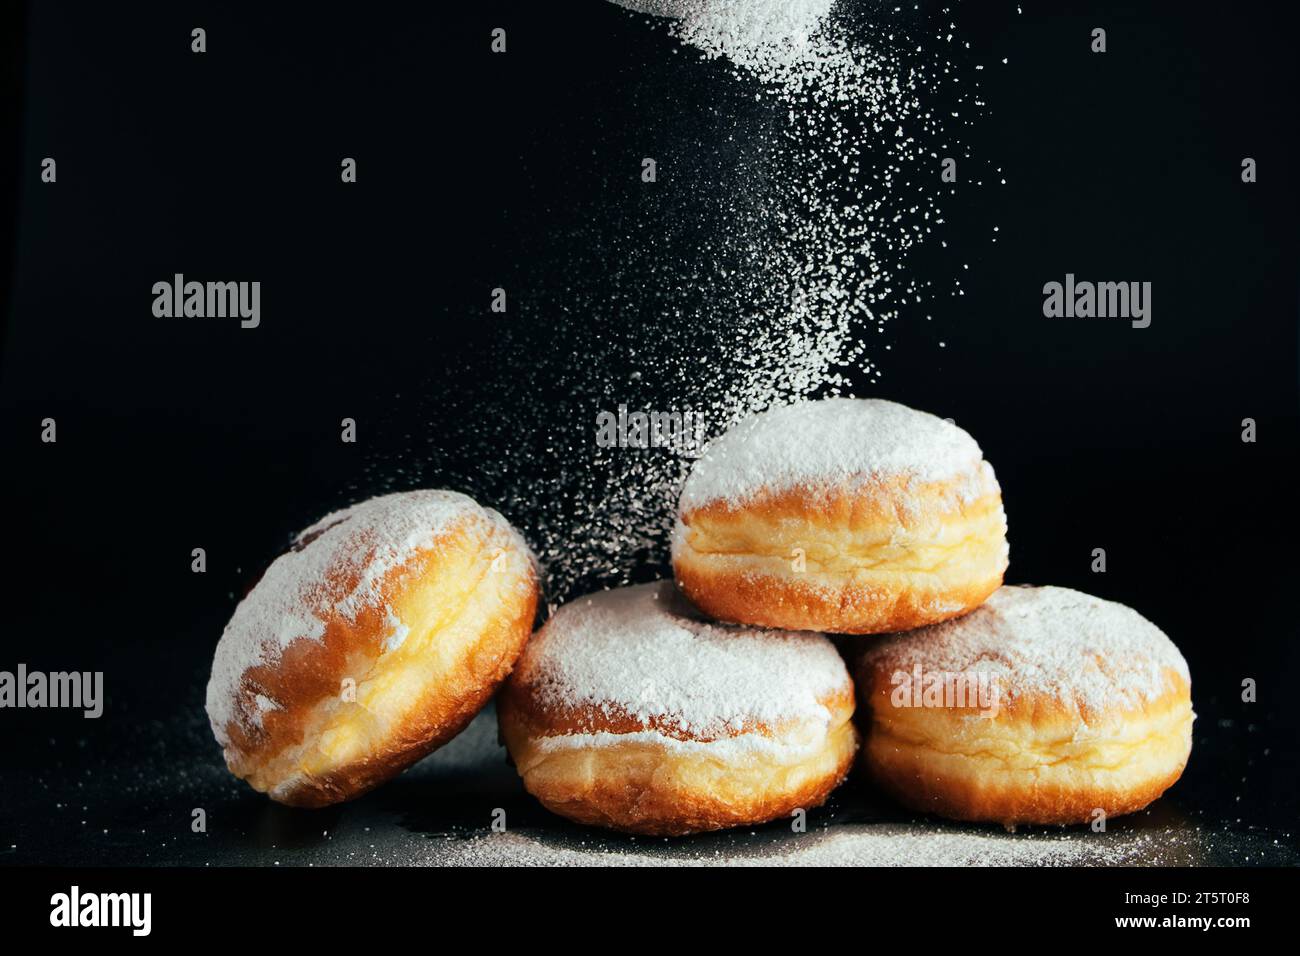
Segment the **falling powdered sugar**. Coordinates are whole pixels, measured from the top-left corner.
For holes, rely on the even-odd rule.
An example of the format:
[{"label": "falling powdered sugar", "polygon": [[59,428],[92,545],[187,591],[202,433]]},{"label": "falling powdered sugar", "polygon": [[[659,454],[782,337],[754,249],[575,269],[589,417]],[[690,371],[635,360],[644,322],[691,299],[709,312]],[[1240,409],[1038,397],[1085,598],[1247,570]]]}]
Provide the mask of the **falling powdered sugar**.
[{"label": "falling powdered sugar", "polygon": [[767,81],[789,79],[798,64],[825,60],[828,50],[818,39],[834,0],[692,0],[681,4],[680,22],[672,29],[676,37],[711,57],[724,57]]},{"label": "falling powdered sugar", "polygon": [[[957,136],[983,109],[976,77],[955,66],[949,18],[914,10],[853,10],[821,0],[626,0],[623,6],[676,19],[652,19],[602,10],[611,40],[653,57],[575,96],[571,126],[561,116],[519,149],[529,175],[552,174],[533,155],[564,154],[566,174],[587,185],[570,205],[514,203],[505,236],[546,234],[548,242],[517,248],[504,237],[494,281],[511,290],[509,321],[493,323],[468,376],[458,355],[425,385],[427,426],[409,431],[387,461],[371,460],[363,489],[451,483],[491,502],[526,529],[547,570],[553,600],[638,580],[665,566],[677,502],[692,462],[672,449],[598,443],[597,417],[618,410],[691,414],[703,424],[701,438],[716,437],[752,413],[810,398],[855,394],[880,381],[892,346],[890,324],[901,318],[923,322],[935,294],[960,295],[960,284],[925,278],[935,271],[909,268],[913,254],[945,228],[940,202],[955,190],[939,178],[940,157],[960,156],[970,187],[978,186],[978,160],[968,157]],[[632,121],[598,135],[611,94]],[[658,178],[645,183],[627,157],[657,154]]]},{"label": "falling powdered sugar", "polygon": [[[762,208],[736,200],[732,227],[720,245],[718,259],[738,261],[742,281],[735,337],[722,342],[721,369],[748,369],[720,390],[726,425],[742,414],[797,397],[836,392],[849,385],[851,369],[880,377],[875,354],[869,354],[865,331],[883,332],[887,323],[924,300],[928,288],[903,268],[911,251],[944,222],[934,182],[934,160],[963,151],[941,127],[939,105],[949,86],[958,91],[946,114],[953,125],[966,107],[983,105],[973,89],[967,94],[950,64],[904,41],[904,26],[883,10],[857,29],[826,0],[681,0],[654,11],[676,16],[669,29],[675,38],[707,59],[729,63],[738,81],[758,85],[756,97],[785,112],[784,122],[773,142],[761,146],[767,157],[748,184]],[[922,90],[937,103],[928,108],[920,99]]]},{"label": "falling powdered sugar", "polygon": [[739,628],[710,623],[697,616],[669,581],[604,591],[563,606],[526,648],[515,677],[543,707],[565,711],[593,707],[611,718],[629,718],[657,738],[687,736],[695,741],[724,740],[788,722],[810,722],[824,728],[831,716],[822,700],[849,689],[848,671],[831,643],[823,635]]},{"label": "falling powdered sugar", "polygon": [[711,57],[724,57],[766,79],[773,79],[789,71],[800,59],[815,59],[825,54],[814,42],[832,8],[834,0],[613,0],[619,5],[635,11],[678,20],[671,29],[674,36]]}]

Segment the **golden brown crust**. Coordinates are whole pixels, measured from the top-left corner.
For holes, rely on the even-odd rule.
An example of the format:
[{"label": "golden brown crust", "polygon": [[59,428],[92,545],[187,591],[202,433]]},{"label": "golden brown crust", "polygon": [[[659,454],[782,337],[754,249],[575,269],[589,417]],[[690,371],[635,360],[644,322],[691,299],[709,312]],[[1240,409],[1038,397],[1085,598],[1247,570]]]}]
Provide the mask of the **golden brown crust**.
[{"label": "golden brown crust", "polygon": [[1103,712],[1081,710],[1077,701],[1030,695],[1000,703],[990,716],[980,716],[978,708],[897,706],[888,672],[865,664],[858,673],[864,738],[862,762],[878,785],[908,807],[958,820],[1021,824],[1070,824],[1094,822],[1099,811],[1110,817],[1140,810],[1157,798],[1180,777],[1190,753],[1192,719],[1189,685],[1182,675],[1171,669],[1164,674],[1164,691],[1157,697],[1125,709]]},{"label": "golden brown crust", "polygon": [[674,539],[672,567],[683,590],[703,611],[722,620],[768,627],[859,634],[906,630],[956,617],[978,606],[1000,586],[1007,563],[1006,524],[997,483],[987,463],[981,462],[975,472],[946,481],[920,482],[900,476],[869,481],[853,487],[801,488],[763,495],[740,504],[721,500],[682,514]]},{"label": "golden brown crust", "polygon": [[459,734],[488,703],[499,686],[505,681],[531,633],[537,602],[535,590],[532,597],[506,609],[481,635],[470,650],[443,673],[416,706],[409,711],[393,735],[355,763],[298,782],[290,789],[273,794],[279,802],[295,806],[318,807],[356,798],[402,772]]},{"label": "golden brown crust", "polygon": [[[385,575],[377,587],[379,599],[349,616],[337,610],[325,610],[323,638],[294,640],[275,661],[248,668],[240,679],[238,712],[249,713],[258,696],[276,703],[260,714],[258,721],[230,720],[225,726],[227,763],[232,772],[281,803],[314,808],[356,798],[411,765],[461,731],[507,677],[531,633],[538,599],[537,572],[521,538],[501,522],[483,514],[464,518],[431,549],[423,549]],[[322,585],[330,594],[348,594],[358,585],[356,565],[330,568]],[[394,616],[411,627],[401,646],[385,649]]]},{"label": "golden brown crust", "polygon": [[857,747],[851,691],[826,700],[833,715],[829,729],[797,726],[756,730],[772,746],[750,749],[732,737],[705,743],[677,730],[676,734],[633,732],[622,716],[606,721],[599,707],[557,716],[538,708],[525,689],[510,681],[498,704],[501,734],[529,792],[551,811],[575,822],[637,834],[675,836],[766,822],[819,806],[849,772]]}]

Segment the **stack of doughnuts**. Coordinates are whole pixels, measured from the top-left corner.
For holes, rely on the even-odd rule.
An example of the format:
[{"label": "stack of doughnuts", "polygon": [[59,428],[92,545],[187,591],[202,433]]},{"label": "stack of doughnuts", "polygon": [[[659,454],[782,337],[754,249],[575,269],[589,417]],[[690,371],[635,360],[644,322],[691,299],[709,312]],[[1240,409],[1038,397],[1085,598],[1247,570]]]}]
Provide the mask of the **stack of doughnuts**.
[{"label": "stack of doughnuts", "polygon": [[724,620],[753,625],[890,636],[862,641],[857,669],[865,771],[885,790],[910,807],[957,819],[1004,823],[1081,823],[1142,809],[1179,779],[1190,751],[1192,715],[1187,664],[1163,632],[1126,607],[1060,588],[1000,587],[1009,557],[999,483],[973,438],[950,422],[887,401],[834,399],[779,408],[750,418],[713,443],[685,482],[672,544],[674,572],[683,590],[699,607]]},{"label": "stack of doughnuts", "polygon": [[[317,806],[357,797],[457,734],[500,686],[500,734],[527,790],[550,810],[570,820],[632,833],[675,835],[762,823],[816,807],[846,778],[858,752],[866,775],[908,807],[957,819],[1003,823],[1083,823],[1143,808],[1178,780],[1190,752],[1192,714],[1187,664],[1165,634],[1129,608],[1062,588],[1003,587],[1009,552],[1000,487],[974,438],[947,420],[882,400],[830,399],[778,408],[746,419],[712,443],[684,483],[671,544],[674,581],[613,589],[560,606],[530,641],[540,584],[537,565],[522,537],[497,514],[454,492],[422,491],[376,498],[329,516],[303,532],[240,604],[219,643],[208,692],[208,714],[231,771],[284,804]],[[826,634],[859,635],[836,647]]]}]

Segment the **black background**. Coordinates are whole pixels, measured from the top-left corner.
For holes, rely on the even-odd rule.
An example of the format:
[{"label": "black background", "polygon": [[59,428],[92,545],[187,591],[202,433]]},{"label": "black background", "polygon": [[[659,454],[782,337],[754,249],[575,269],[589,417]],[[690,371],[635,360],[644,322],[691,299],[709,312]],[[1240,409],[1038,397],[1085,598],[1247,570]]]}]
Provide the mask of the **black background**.
[{"label": "black background", "polygon": [[[719,113],[761,126],[767,108],[720,63],[701,63],[658,27],[600,0],[293,15],[189,3],[131,9],[41,2],[19,12],[14,259],[1,385],[7,566],[0,668],[104,670],[108,707],[98,722],[50,712],[3,712],[4,766],[16,783],[0,817],[0,862],[202,860],[207,849],[174,841],[151,856],[132,835],[137,820],[157,821],[218,800],[241,825],[226,841],[251,856],[276,841],[254,823],[275,810],[225,776],[200,709],[213,646],[243,586],[298,527],[355,498],[412,484],[456,486],[500,507],[528,534],[529,521],[497,483],[475,484],[475,463],[503,450],[460,430],[429,396],[488,393],[526,376],[533,402],[583,430],[618,398],[569,386],[575,366],[632,367],[619,343],[658,322],[654,290],[621,291],[618,309],[559,323],[573,276],[597,287],[630,233],[681,268],[699,239],[688,222],[701,169],[727,166],[708,138]],[[954,418],[977,437],[1003,485],[1013,551],[1008,581],[1068,585],[1133,605],[1170,634],[1190,661],[1198,720],[1191,766],[1161,806],[1188,824],[1296,841],[1295,593],[1297,423],[1296,63],[1290,30],[1270,4],[1233,4],[1199,16],[1178,5],[963,4],[954,10],[861,3],[861,12],[925,43],[952,21],[957,63],[977,64],[986,112],[961,134],[977,168],[1003,170],[945,201],[947,248],[931,242],[913,263],[943,290],[960,274],[964,296],[941,295],[889,325],[880,382],[857,388]],[[151,284],[173,275],[262,281],[262,324],[153,318]],[[1043,318],[1041,286],[1065,276],[1153,282],[1153,324]],[[495,342],[508,333],[536,360],[526,369],[503,361]],[[506,318],[487,311],[491,288],[507,286],[521,306]],[[653,195],[638,180],[641,156],[662,157]],[[489,29],[508,27],[509,54],[488,53]],[[359,183],[339,183],[341,157],[358,158]],[[1109,52],[1088,52],[1091,27],[1108,28]],[[209,53],[191,54],[189,30],[206,27]],[[42,157],[58,159],[58,184],[39,182]],[[342,417],[358,420],[359,443],[338,441]],[[58,444],[40,443],[40,420],[57,418]],[[190,550],[207,548],[208,574],[190,573]],[[1259,680],[1259,703],[1239,702],[1245,677]],[[1241,183],[1242,157],[1258,160],[1259,182]],[[1095,547],[1107,549],[1107,573],[1089,571]],[[1258,421],[1258,442],[1240,441],[1244,417]],[[653,574],[654,556],[636,555],[633,575]],[[654,408],[654,376],[636,386]],[[436,830],[436,812],[411,825]],[[558,467],[539,452],[538,474]]]}]

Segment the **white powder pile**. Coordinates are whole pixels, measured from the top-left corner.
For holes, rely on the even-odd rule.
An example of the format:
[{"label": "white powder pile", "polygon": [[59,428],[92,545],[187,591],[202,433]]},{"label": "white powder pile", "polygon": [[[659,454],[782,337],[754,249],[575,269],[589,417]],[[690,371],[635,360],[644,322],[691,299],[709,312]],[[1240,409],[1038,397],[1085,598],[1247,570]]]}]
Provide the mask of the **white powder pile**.
[{"label": "white powder pile", "polygon": [[708,740],[750,734],[758,726],[795,721],[827,724],[831,716],[821,700],[850,686],[847,670],[832,644],[823,635],[738,628],[702,621],[669,581],[604,591],[563,606],[527,647],[515,674],[546,709],[594,708],[613,718],[630,718],[648,731]]},{"label": "white powder pile", "polygon": [[[234,612],[218,644],[206,696],[208,715],[219,744],[228,745],[227,724],[235,719],[260,727],[260,715],[278,704],[245,688],[240,679],[248,668],[277,661],[285,649],[295,640],[319,640],[324,636],[327,616],[340,614],[353,621],[360,610],[377,606],[383,597],[381,588],[388,576],[420,550],[432,548],[439,539],[466,521],[486,514],[491,521],[503,521],[497,513],[481,508],[465,495],[447,491],[421,490],[373,498],[328,515],[296,536],[292,549],[275,560]],[[405,626],[390,614],[391,642],[402,634]]]},{"label": "white powder pile", "polygon": [[704,456],[696,463],[682,493],[683,509],[697,508],[719,500],[741,502],[762,490],[777,491],[824,481],[833,483],[865,480],[882,475],[903,474],[922,481],[938,481],[966,473],[977,474],[982,452],[973,438],[960,428],[933,415],[885,400],[841,398],[791,404],[751,416],[710,444]]},{"label": "white powder pile", "polygon": [[1131,608],[1065,588],[1003,586],[986,603],[963,618],[882,639],[864,655],[864,662],[890,670],[911,671],[918,663],[924,672],[989,674],[1007,700],[1032,695],[1076,702],[1085,721],[1100,722],[1158,697],[1169,689],[1169,671],[1190,680],[1185,659],[1165,634]]},{"label": "white powder pile", "polygon": [[1013,835],[1004,832],[921,823],[910,825],[884,824],[841,824],[829,831],[811,831],[799,837],[693,850],[691,842],[670,843],[647,841],[643,847],[628,847],[625,842],[598,840],[579,847],[532,833],[489,834],[448,845],[438,865],[503,866],[815,866],[946,867],[1132,865],[1149,861],[1150,855],[1168,846],[1179,858],[1196,852],[1194,837],[1190,848],[1176,844],[1189,842],[1181,831],[1163,836],[1144,833],[1044,833]]}]

